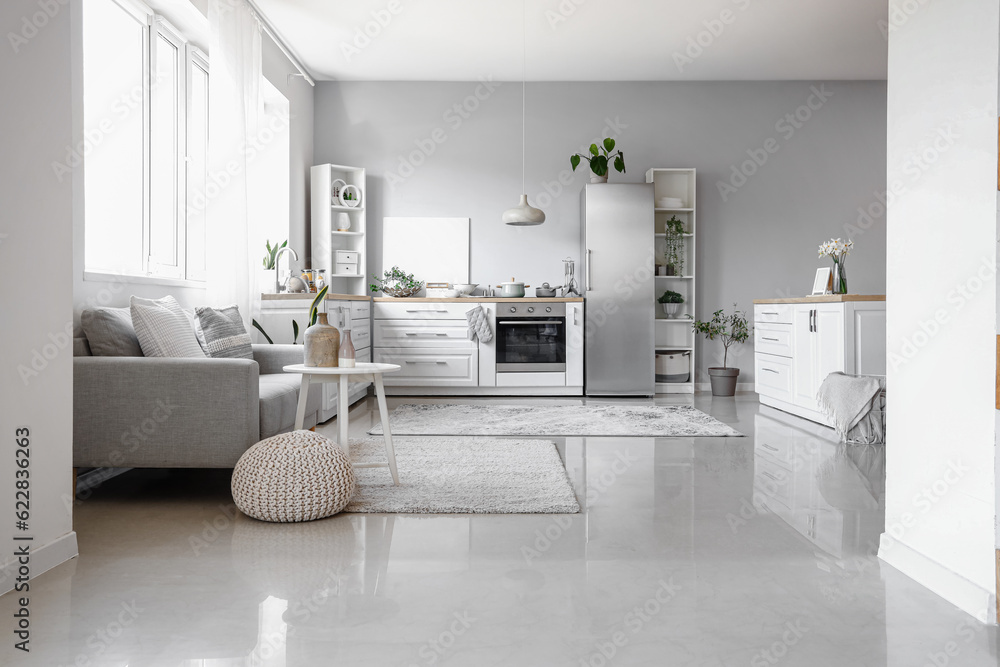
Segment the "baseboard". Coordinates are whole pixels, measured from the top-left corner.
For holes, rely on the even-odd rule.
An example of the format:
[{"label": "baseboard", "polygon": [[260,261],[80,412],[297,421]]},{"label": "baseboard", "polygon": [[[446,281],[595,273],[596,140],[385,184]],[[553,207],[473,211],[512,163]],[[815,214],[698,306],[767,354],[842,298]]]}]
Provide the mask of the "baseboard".
[{"label": "baseboard", "polygon": [[997,602],[996,593],[981,587],[894,538],[883,533],[881,537],[878,557],[918,583],[985,624],[997,624]]},{"label": "baseboard", "polygon": [[[737,393],[755,393],[755,382],[750,382],[748,383],[737,383]],[[711,391],[711,386],[710,382],[701,382],[695,384],[696,391],[702,392]]]},{"label": "baseboard", "polygon": [[[76,531],[71,531],[44,546],[30,550],[30,580],[34,580],[49,570],[79,555]],[[16,581],[18,565],[14,559],[7,559],[0,568],[0,595],[13,591]]]}]

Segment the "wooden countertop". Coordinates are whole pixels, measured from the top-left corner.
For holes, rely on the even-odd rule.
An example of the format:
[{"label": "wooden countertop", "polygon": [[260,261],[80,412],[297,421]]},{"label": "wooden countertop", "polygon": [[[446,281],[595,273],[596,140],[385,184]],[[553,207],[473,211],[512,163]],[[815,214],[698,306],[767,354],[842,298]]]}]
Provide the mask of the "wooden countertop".
[{"label": "wooden countertop", "polygon": [[[266,293],[261,296],[262,300],[292,301],[296,300],[311,301],[316,298],[316,293]],[[364,295],[356,295],[327,293],[327,300],[344,301],[370,301],[371,297]]]},{"label": "wooden countertop", "polygon": [[403,298],[383,297],[375,297],[374,302],[412,302],[435,303],[534,303],[542,302],[571,303],[581,303],[585,300],[581,297],[558,297],[546,298],[534,297],[512,298],[490,297],[458,297],[454,298],[434,297],[407,297]]},{"label": "wooden countertop", "polygon": [[754,300],[753,304],[794,304],[817,303],[861,302],[886,301],[885,295],[832,294],[830,295],[824,295],[782,298],[762,299]]}]

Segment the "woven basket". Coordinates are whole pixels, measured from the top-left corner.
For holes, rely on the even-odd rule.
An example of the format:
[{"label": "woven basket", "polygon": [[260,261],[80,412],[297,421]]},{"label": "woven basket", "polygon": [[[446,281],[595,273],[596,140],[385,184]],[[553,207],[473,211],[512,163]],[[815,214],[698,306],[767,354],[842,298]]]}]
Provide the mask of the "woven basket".
[{"label": "woven basket", "polygon": [[381,290],[386,296],[398,298],[403,298],[412,296],[417,293],[423,287],[423,283],[419,281],[416,286],[407,288],[401,287],[393,287],[383,286]]},{"label": "woven basket", "polygon": [[339,513],[350,501],[356,489],[356,475],[347,457],[337,445],[327,438],[314,432],[301,430],[277,435],[259,442],[246,451],[239,460],[233,472],[231,490],[235,504],[246,515],[263,521],[276,522],[296,522],[316,520]]}]

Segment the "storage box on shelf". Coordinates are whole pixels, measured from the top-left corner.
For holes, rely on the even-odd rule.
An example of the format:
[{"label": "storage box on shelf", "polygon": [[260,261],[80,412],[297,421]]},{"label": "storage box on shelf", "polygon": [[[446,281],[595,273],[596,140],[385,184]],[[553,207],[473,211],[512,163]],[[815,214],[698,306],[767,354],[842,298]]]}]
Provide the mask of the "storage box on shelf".
[{"label": "storage box on shelf", "polygon": [[[683,272],[679,275],[655,277],[656,297],[668,290],[680,293],[685,299],[674,317],[667,317],[658,301],[651,306],[656,308],[655,334],[657,365],[665,364],[663,357],[674,357],[669,363],[673,371],[686,361],[689,367],[687,381],[661,381],[664,373],[656,372],[661,377],[656,384],[656,393],[694,393],[696,364],[695,338],[691,325],[696,313],[697,299],[696,264],[696,170],[692,168],[652,168],[646,172],[646,183],[654,183],[655,226],[653,233],[653,245],[657,264],[663,264],[667,238],[667,221],[675,217],[682,222],[685,230],[683,237]],[[669,373],[671,379],[679,379],[684,373]]]},{"label": "storage box on shelf", "polygon": [[820,384],[832,372],[845,372],[851,374],[884,375],[886,366],[886,314],[884,296],[831,295],[822,297],[758,300],[754,302],[755,381],[761,403],[828,425],[829,421],[820,411],[816,398]]},{"label": "storage box on shelf", "polygon": [[[299,331],[298,340],[301,344],[303,334],[308,325],[308,312],[315,294],[284,295],[264,295],[259,322],[275,343],[293,343],[293,322],[297,322]],[[371,362],[371,331],[370,327],[371,305],[370,298],[343,294],[329,294],[326,305],[330,323],[342,330],[347,316],[351,321],[351,337],[356,350],[356,362]],[[327,421],[337,414],[338,389],[336,383],[323,383],[320,413],[320,421]],[[349,400],[352,404],[366,395],[370,383],[352,383]],[[255,330],[254,335],[260,339],[254,342],[266,342]]]},{"label": "storage box on shelf", "polygon": [[[361,295],[367,294],[366,275],[366,172],[365,168],[328,164],[311,167],[311,228],[313,268],[326,269],[332,292]],[[358,199],[342,200],[345,189]]]}]

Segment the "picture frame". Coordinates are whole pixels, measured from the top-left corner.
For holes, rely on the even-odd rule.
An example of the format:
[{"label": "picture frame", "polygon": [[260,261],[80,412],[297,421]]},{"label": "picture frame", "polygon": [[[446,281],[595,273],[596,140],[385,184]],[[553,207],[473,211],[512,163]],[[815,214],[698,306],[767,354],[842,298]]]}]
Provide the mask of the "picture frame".
[{"label": "picture frame", "polygon": [[817,269],[812,290],[811,295],[823,295],[832,293],[833,286],[832,283],[832,269],[828,266]]}]

